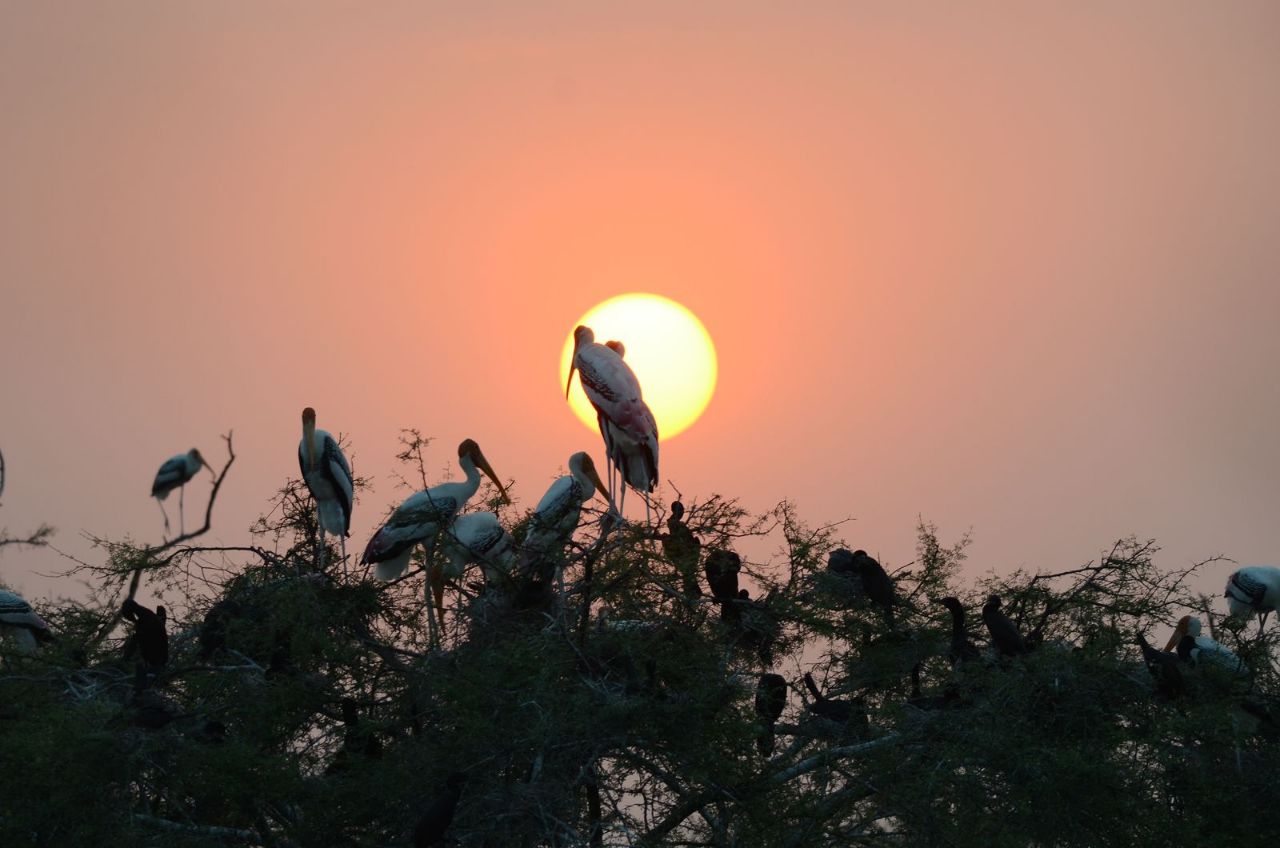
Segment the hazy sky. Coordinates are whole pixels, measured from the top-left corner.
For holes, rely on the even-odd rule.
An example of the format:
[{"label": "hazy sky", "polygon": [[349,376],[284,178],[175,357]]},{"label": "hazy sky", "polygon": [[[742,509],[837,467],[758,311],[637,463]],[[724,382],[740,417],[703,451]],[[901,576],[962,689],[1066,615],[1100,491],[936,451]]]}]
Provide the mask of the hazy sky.
[{"label": "hazy sky", "polygon": [[[1280,4],[1172,2],[1097,4],[808,3],[470,4],[0,3],[0,445],[10,466],[0,525],[16,532],[49,520],[65,550],[85,553],[79,531],[157,541],[161,518],[147,491],[159,462],[196,444],[220,464],[219,434],[234,427],[239,455],[216,518],[215,538],[235,543],[296,463],[300,408],[315,405],[322,427],[352,434],[356,471],[376,480],[352,524],[356,549],[399,492],[390,478],[398,428],[415,426],[438,438],[431,459],[443,470],[462,437],[475,437],[527,508],[574,450],[603,451],[565,406],[556,357],[574,319],[599,300],[634,289],[661,293],[690,306],[714,335],[720,358],[719,391],[701,422],[663,447],[661,474],[689,494],[731,493],[758,509],[790,496],[813,522],[855,516],[848,538],[898,564],[912,557],[917,515],[936,521],[947,540],[973,528],[973,569],[1077,565],[1123,534],[1158,537],[1169,567],[1220,552],[1250,563],[1280,560],[1280,392],[1274,374],[1280,359]],[[34,595],[51,590],[56,555],[8,548],[0,556],[0,579]],[[203,484],[187,500],[192,518],[203,503]]]}]

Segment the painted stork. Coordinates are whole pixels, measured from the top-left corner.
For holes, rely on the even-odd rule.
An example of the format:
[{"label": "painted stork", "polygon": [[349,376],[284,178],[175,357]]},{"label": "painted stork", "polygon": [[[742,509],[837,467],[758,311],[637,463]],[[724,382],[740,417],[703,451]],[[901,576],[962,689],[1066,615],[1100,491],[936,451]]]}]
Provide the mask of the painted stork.
[{"label": "painted stork", "polygon": [[416,493],[407,498],[378,529],[370,540],[362,556],[361,564],[374,564],[376,578],[386,581],[394,580],[406,570],[412,549],[420,543],[432,548],[437,532],[449,525],[462,507],[479,490],[481,470],[493,481],[505,502],[509,502],[503,485],[474,440],[466,439],[458,447],[458,460],[465,474],[465,481],[444,483]]},{"label": "painted stork", "polygon": [[1180,670],[1181,660],[1176,653],[1157,650],[1151,646],[1143,634],[1138,632],[1136,639],[1142,653],[1144,664],[1156,682],[1157,692],[1164,697],[1172,699],[1184,692],[1185,684]]},{"label": "painted stork", "polygon": [[1202,624],[1199,618],[1184,615],[1179,621],[1175,628],[1172,638],[1166,646],[1166,652],[1175,650],[1181,660],[1198,668],[1208,665],[1224,670],[1236,675],[1247,676],[1250,672],[1248,668],[1236,654],[1209,636],[1202,635]]},{"label": "painted stork", "polygon": [[687,597],[693,598],[701,596],[701,591],[697,578],[697,569],[701,552],[701,542],[683,520],[685,508],[681,501],[677,500],[671,504],[671,514],[667,521],[668,533],[661,537],[662,548],[665,556],[675,567],[681,578],[684,592]]},{"label": "painted stork", "polygon": [[509,533],[502,527],[497,515],[491,512],[478,512],[459,515],[442,536],[442,549],[449,563],[444,575],[453,580],[462,576],[468,563],[481,564],[487,584],[494,586],[507,577],[515,559],[514,541]]},{"label": "painted stork", "polygon": [[940,599],[935,603],[946,607],[950,612],[952,620],[952,633],[949,651],[949,658],[953,668],[962,663],[978,658],[980,654],[979,649],[969,638],[966,630],[965,621],[966,610],[955,596],[948,596]]},{"label": "painted stork", "polygon": [[592,329],[580,325],[574,332],[575,347],[566,388],[566,400],[569,395],[575,370],[579,373],[581,386],[595,410],[609,461],[610,495],[614,494],[614,469],[621,476],[621,493],[618,499],[620,510],[625,506],[625,486],[629,485],[644,497],[648,516],[648,494],[655,490],[658,482],[659,436],[654,416],[644,400],[638,380],[619,352],[625,350],[619,342],[613,347],[596,343]]},{"label": "painted stork", "polygon": [[[613,502],[589,455],[584,452],[576,452],[568,460],[569,474],[555,480],[540,500],[529,520],[529,527],[524,544],[525,565],[522,570],[529,571],[537,564],[544,575],[550,575],[552,569],[543,564],[567,543],[578,526],[582,507],[597,491],[606,498],[611,506]],[[557,563],[554,568],[557,574],[562,575],[562,567]]]},{"label": "painted stork", "polygon": [[1028,653],[1029,649],[1017,626],[1001,611],[1002,599],[997,595],[991,595],[982,608],[982,617],[992,637],[992,643],[1001,656],[1015,656]]},{"label": "painted stork", "polygon": [[784,711],[787,701],[788,687],[785,678],[775,673],[764,673],[759,678],[754,701],[755,712],[761,721],[762,729],[756,744],[761,755],[767,757],[773,752],[775,739],[774,732],[776,723]]},{"label": "painted stork", "polygon": [[1280,607],[1280,568],[1273,566],[1248,566],[1238,570],[1229,576],[1224,596],[1227,600],[1231,616],[1244,617],[1258,613],[1261,617],[1259,628],[1264,627],[1267,615]]},{"label": "painted stork", "polygon": [[19,649],[24,653],[35,653],[39,642],[51,642],[53,637],[47,624],[32,608],[28,602],[16,593],[0,589],[0,630],[14,637]]},{"label": "painted stork", "polygon": [[443,844],[445,835],[454,817],[466,776],[459,772],[454,772],[448,776],[444,791],[432,801],[416,824],[413,834],[414,848],[431,848]]},{"label": "painted stork", "polygon": [[143,663],[148,670],[160,670],[166,665],[168,657],[167,615],[165,607],[157,606],[154,611],[129,598],[124,601],[121,610],[121,617],[134,625],[134,635]]},{"label": "painted stork", "polygon": [[329,432],[316,429],[316,414],[314,408],[308,407],[302,411],[303,434],[299,444],[298,455],[301,474],[317,506],[317,520],[321,545],[325,533],[338,536],[341,541],[345,560],[345,538],[349,535],[354,493],[354,482],[349,463],[337,441]]},{"label": "painted stork", "polygon": [[198,449],[193,448],[186,453],[174,456],[164,462],[157,472],[152,485],[151,494],[156,498],[164,516],[165,534],[169,534],[170,526],[163,502],[174,488],[178,488],[180,493],[180,534],[185,533],[184,520],[184,502],[185,486],[198,472],[201,466],[208,468],[211,474],[215,473],[212,468],[202,456]]}]

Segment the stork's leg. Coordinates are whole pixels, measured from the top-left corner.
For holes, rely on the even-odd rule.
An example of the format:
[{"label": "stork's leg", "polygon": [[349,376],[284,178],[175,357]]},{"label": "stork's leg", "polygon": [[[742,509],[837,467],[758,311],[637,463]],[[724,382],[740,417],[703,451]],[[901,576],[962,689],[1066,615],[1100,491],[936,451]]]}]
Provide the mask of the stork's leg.
[{"label": "stork's leg", "polygon": [[340,535],[340,541],[341,559],[343,567],[344,576],[347,570],[347,556],[345,548],[345,535]]},{"label": "stork's leg", "polygon": [[316,521],[315,546],[317,570],[322,572],[324,568],[325,542],[324,537],[325,535],[323,526],[321,522],[320,507],[318,501],[316,503]]},{"label": "stork's leg", "polygon": [[185,485],[184,483],[180,488],[180,535],[185,535],[184,503]]},{"label": "stork's leg", "polygon": [[1260,620],[1259,631],[1259,635],[1261,636],[1265,629],[1265,625],[1267,618],[1269,614],[1269,611],[1264,611],[1261,616]]},{"label": "stork's leg", "polygon": [[620,487],[619,512],[619,517],[621,518],[625,509],[625,498],[627,487],[625,480],[623,480]]},{"label": "stork's leg", "polygon": [[155,500],[161,510],[164,521],[164,533],[166,540],[170,533],[170,523],[165,509],[163,505],[163,501],[158,498]]}]

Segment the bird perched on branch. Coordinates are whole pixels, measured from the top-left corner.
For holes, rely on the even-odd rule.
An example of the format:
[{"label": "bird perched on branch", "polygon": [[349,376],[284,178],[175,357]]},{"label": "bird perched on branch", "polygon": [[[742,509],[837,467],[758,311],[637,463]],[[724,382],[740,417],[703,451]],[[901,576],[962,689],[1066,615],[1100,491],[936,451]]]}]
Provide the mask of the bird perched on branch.
[{"label": "bird perched on branch", "polygon": [[1138,633],[1136,639],[1140,647],[1145,665],[1156,682],[1157,692],[1167,698],[1175,698],[1184,692],[1185,684],[1180,668],[1181,661],[1176,653],[1165,651],[1159,651],[1150,645],[1142,633]]},{"label": "bird perched on branch", "polygon": [[1028,653],[1029,649],[1017,626],[1001,611],[1002,599],[997,595],[991,595],[982,608],[982,617],[991,635],[993,644],[1001,656],[1016,656]]},{"label": "bird perched on branch", "polygon": [[644,400],[638,379],[623,359],[624,347],[618,342],[613,347],[596,343],[590,327],[578,326],[574,334],[574,350],[566,387],[566,400],[569,395],[575,370],[579,375],[582,388],[597,413],[597,419],[608,457],[610,494],[614,494],[614,468],[621,478],[621,491],[617,500],[620,512],[624,506],[626,485],[631,485],[645,500],[647,514],[649,508],[648,494],[652,493],[658,484],[659,436],[655,418]]},{"label": "bird perched on branch", "polygon": [[612,505],[612,499],[587,452],[576,452],[567,460],[570,473],[555,480],[542,497],[529,520],[529,527],[524,544],[524,556],[521,571],[529,576],[538,571],[548,581],[553,571],[562,575],[562,567],[559,562],[559,554],[571,538],[580,521],[582,507],[598,492]]},{"label": "bird perched on branch", "polygon": [[878,561],[861,549],[851,552],[841,548],[830,553],[828,561],[828,570],[846,577],[856,578],[863,594],[874,604],[881,608],[887,624],[892,628],[894,621],[895,592],[893,582]]},{"label": "bird perched on branch", "polygon": [[448,776],[444,790],[431,802],[415,826],[413,836],[415,848],[432,848],[443,843],[445,835],[454,817],[466,776],[459,772],[454,772]]},{"label": "bird perched on branch", "polygon": [[701,552],[701,542],[684,521],[685,508],[682,502],[676,499],[671,506],[671,514],[667,521],[668,532],[662,536],[661,541],[664,554],[680,575],[685,596],[692,598],[701,596],[701,590],[697,578],[697,570]]},{"label": "bird perched on branch", "polygon": [[515,559],[514,541],[511,536],[502,526],[496,514],[491,512],[476,512],[459,515],[443,534],[442,548],[450,564],[445,576],[455,579],[461,577],[467,564],[474,562],[480,565],[489,584],[494,585],[506,578]]},{"label": "bird perched on branch", "polygon": [[1249,669],[1236,654],[1209,636],[1202,635],[1202,624],[1199,618],[1184,615],[1177,624],[1172,637],[1166,647],[1166,651],[1175,650],[1181,660],[1198,668],[1211,667],[1241,676],[1249,675]]},{"label": "bird perched on branch", "polygon": [[1231,574],[1228,580],[1224,596],[1227,600],[1231,615],[1241,618],[1255,613],[1261,616],[1260,629],[1265,626],[1266,617],[1280,606],[1280,568],[1272,566],[1249,566],[1240,569]]},{"label": "bird perched on branch", "polygon": [[186,453],[174,456],[164,462],[157,472],[152,485],[151,494],[157,501],[162,511],[166,536],[170,530],[170,524],[163,503],[173,489],[178,488],[180,493],[180,534],[185,533],[184,504],[185,485],[196,475],[202,466],[209,469],[210,473],[215,473],[205,460],[198,449],[193,448]]},{"label": "bird perched on branch", "polygon": [[123,603],[121,609],[121,617],[134,625],[134,636],[144,665],[151,671],[161,670],[167,663],[168,655],[167,614],[164,606],[157,606],[154,611],[128,598]]},{"label": "bird perched on branch", "polygon": [[950,612],[952,620],[952,634],[949,649],[949,657],[952,668],[964,662],[979,658],[980,652],[976,645],[969,639],[965,625],[966,610],[958,599],[952,596],[946,596],[935,602],[946,607]]},{"label": "bird perched on branch", "polygon": [[786,708],[788,686],[784,677],[775,673],[763,673],[759,679],[754,701],[755,712],[761,721],[762,729],[757,741],[757,746],[761,756],[769,756],[774,749],[775,739],[774,731],[776,723]]},{"label": "bird perched on branch", "polygon": [[314,408],[308,407],[302,411],[303,434],[299,446],[298,454],[301,474],[317,506],[317,520],[322,542],[324,532],[337,536],[342,540],[345,558],[345,539],[349,534],[354,494],[354,481],[349,462],[335,438],[328,431],[316,429],[316,414]]},{"label": "bird perched on branch", "polygon": [[48,625],[32,608],[28,602],[16,593],[6,590],[0,590],[0,630],[12,636],[23,653],[35,653],[39,643],[54,641]]},{"label": "bird perched on branch", "polygon": [[842,699],[833,699],[826,696],[820,691],[810,673],[805,672],[804,681],[813,699],[808,705],[808,710],[816,715],[843,726],[848,726],[852,720],[855,724],[869,724],[869,717],[863,708],[852,700]]}]

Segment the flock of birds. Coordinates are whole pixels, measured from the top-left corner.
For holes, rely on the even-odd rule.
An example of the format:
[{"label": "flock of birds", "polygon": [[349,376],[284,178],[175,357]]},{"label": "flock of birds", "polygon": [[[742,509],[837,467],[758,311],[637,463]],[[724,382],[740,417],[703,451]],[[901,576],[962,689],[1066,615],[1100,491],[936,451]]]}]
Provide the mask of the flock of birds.
[{"label": "flock of birds", "polygon": [[[359,559],[379,580],[392,581],[404,575],[415,547],[425,546],[428,564],[438,543],[447,565],[427,568],[428,600],[443,627],[443,594],[447,580],[461,577],[469,563],[479,564],[489,584],[547,561],[558,562],[554,575],[561,582],[563,562],[557,558],[579,525],[583,505],[598,493],[608,501],[610,515],[619,516],[629,487],[644,498],[648,520],[649,498],[658,483],[658,428],[620,342],[597,343],[590,327],[577,327],[566,398],[575,372],[596,412],[607,460],[607,485],[586,452],[574,453],[568,460],[569,473],[553,482],[531,515],[524,544],[519,548],[493,512],[460,513],[480,488],[482,472],[492,481],[504,503],[510,501],[500,479],[475,440],[463,440],[456,454],[465,479],[429,487],[406,498],[375,531]],[[316,427],[315,410],[304,409],[298,455],[301,475],[315,503],[321,552],[325,533],[339,538],[344,561],[354,499],[354,480],[348,460],[333,435]],[[709,591],[726,622],[739,622],[752,603],[748,591],[738,586],[742,559],[731,550],[713,549],[703,558],[700,541],[684,521],[684,505],[674,501],[661,542],[666,555],[679,569],[688,596],[702,595],[697,578],[699,562]],[[1200,620],[1189,616],[1180,621],[1164,650],[1156,650],[1140,633],[1137,638],[1145,662],[1163,695],[1174,696],[1184,689],[1183,671],[1209,665],[1235,674],[1249,674],[1239,657],[1204,632]],[[892,578],[866,551],[838,549],[829,555],[827,571],[849,580],[893,630],[898,602]],[[1225,593],[1232,616],[1268,615],[1280,607],[1280,567],[1249,566],[1230,574]],[[133,626],[141,678],[164,668],[169,656],[165,607],[148,608],[128,598],[119,616]],[[27,654],[53,638],[48,625],[18,594],[0,589],[0,628]],[[775,726],[787,704],[788,683],[781,675],[769,671],[759,676],[753,705],[762,725],[758,743],[762,756],[773,751]],[[150,491],[160,505],[168,535],[170,522],[163,501],[177,488],[181,521],[183,490],[203,467],[214,473],[197,448],[163,462]],[[418,823],[414,836],[416,846],[438,845],[454,814],[466,776],[454,773]],[[996,657],[1016,657],[1030,651],[1029,641],[1003,610],[1000,596],[990,596],[980,611]],[[825,695],[810,674],[804,674],[809,712],[843,726],[870,721],[859,702]],[[952,628],[949,656],[953,666],[980,658],[981,653],[967,633],[964,607],[956,597],[936,601],[950,611]],[[918,666],[913,670],[915,702],[938,707],[919,695]],[[215,640],[215,610],[205,619],[211,646]],[[359,721],[344,704],[348,730],[354,733]],[[760,640],[761,656],[768,667],[767,637]]]}]

